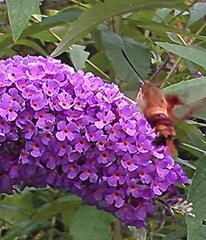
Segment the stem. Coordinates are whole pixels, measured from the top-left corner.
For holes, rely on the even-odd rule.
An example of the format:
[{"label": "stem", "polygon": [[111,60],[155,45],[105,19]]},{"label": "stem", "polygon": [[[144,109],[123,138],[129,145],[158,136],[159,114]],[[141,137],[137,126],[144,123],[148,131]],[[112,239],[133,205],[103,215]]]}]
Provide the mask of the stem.
[{"label": "stem", "polygon": [[102,75],[103,75],[103,76],[106,80],[110,80],[109,76],[106,74],[99,68],[95,65],[89,60],[87,58],[86,62],[96,70]]},{"label": "stem", "polygon": [[173,66],[170,71],[167,75],[163,82],[162,83],[160,87],[160,89],[162,89],[167,81],[171,76],[179,64],[181,60],[181,57],[179,57],[176,62]]},{"label": "stem", "polygon": [[80,6],[85,8],[86,9],[90,8],[85,4],[79,2],[75,0],[70,0],[70,2],[74,3]]},{"label": "stem", "polygon": [[123,240],[121,232],[121,225],[119,221],[114,221],[116,222],[112,222],[111,225],[112,230],[113,234],[112,240]]}]

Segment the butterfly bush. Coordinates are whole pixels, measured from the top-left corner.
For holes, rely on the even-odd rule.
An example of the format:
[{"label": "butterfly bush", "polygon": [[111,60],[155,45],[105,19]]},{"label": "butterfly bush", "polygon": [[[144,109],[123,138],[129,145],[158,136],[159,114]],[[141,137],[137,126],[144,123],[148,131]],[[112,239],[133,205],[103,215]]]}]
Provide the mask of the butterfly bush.
[{"label": "butterfly bush", "polygon": [[164,147],[153,146],[152,142],[156,136],[144,116],[137,112],[136,106],[130,103],[119,90],[115,84],[108,84],[92,74],[79,71],[75,72],[73,68],[50,57],[26,57],[14,56],[13,59],[0,60],[0,193],[12,194],[15,185],[21,189],[28,187],[42,188],[48,185],[56,189],[65,189],[80,196],[84,202],[111,213],[118,217],[123,223],[140,227],[146,226],[145,219],[154,213],[156,203],[161,197],[165,202],[170,201],[177,194],[176,183],[184,184],[188,181],[179,165],[175,163]]}]

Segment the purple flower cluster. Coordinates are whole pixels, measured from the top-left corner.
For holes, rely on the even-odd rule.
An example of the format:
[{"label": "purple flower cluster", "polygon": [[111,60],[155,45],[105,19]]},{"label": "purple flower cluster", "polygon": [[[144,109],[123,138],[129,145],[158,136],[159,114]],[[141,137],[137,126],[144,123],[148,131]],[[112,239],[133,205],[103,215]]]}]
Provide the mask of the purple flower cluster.
[{"label": "purple flower cluster", "polygon": [[156,135],[143,116],[136,111],[136,106],[129,103],[115,84],[108,84],[92,74],[81,71],[75,72],[73,68],[49,57],[25,57],[15,56],[14,58],[0,61],[0,189],[1,193],[11,194],[15,185],[23,189],[26,185],[38,188],[49,186],[59,189],[63,188],[80,196],[87,203],[114,214],[124,223],[138,227],[145,227],[145,218],[153,214],[155,206],[155,199],[173,193],[176,183],[184,184],[187,180],[180,166],[174,163],[173,159],[166,151],[165,147],[158,147],[151,145]]}]

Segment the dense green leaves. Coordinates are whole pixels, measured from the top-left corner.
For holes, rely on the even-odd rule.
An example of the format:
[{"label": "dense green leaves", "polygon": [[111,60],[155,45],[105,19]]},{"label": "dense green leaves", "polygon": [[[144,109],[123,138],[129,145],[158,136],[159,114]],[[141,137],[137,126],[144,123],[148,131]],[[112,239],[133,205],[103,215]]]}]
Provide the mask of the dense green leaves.
[{"label": "dense green leaves", "polygon": [[166,1],[162,2],[161,0],[156,0],[155,2],[150,0],[140,1],[142,0],[129,0],[125,1],[113,0],[109,0],[104,3],[95,5],[83,13],[72,25],[68,30],[61,42],[52,54],[52,56],[56,56],[60,54],[77,41],[81,38],[86,36],[91,30],[95,28],[98,24],[111,17],[121,14],[146,10],[152,9],[159,6],[162,7],[173,7],[178,5],[181,1]]},{"label": "dense green leaves", "polygon": [[[69,215],[72,219],[71,211],[75,209],[81,204],[81,200],[75,196],[69,195],[64,197],[60,197],[56,200],[51,200],[47,203],[43,204],[46,200],[50,200],[45,198],[43,202],[41,198],[44,196],[34,197],[32,193],[27,192],[23,197],[17,195],[15,204],[20,207],[12,209],[8,203],[3,206],[5,207],[0,209],[1,215],[2,216],[10,211],[10,214],[3,219],[7,218],[7,222],[12,220],[8,220],[13,218],[17,220],[14,225],[10,228],[6,235],[2,240],[8,240],[13,239],[18,236],[22,234],[28,234],[32,231],[38,229],[40,223],[45,227],[51,224],[48,220],[59,213],[63,213],[65,210]],[[38,207],[32,204],[31,205],[32,196],[37,202],[42,203]],[[27,200],[29,204],[30,202],[30,206],[27,205]],[[15,215],[18,213],[19,217]],[[18,222],[19,221],[18,220],[22,220]]]},{"label": "dense green leaves", "polygon": [[[33,37],[35,39],[39,39],[42,41],[49,42],[56,41],[56,37],[49,30],[64,23],[68,23],[71,21],[75,20],[79,16],[82,11],[78,9],[70,8],[68,9],[63,10],[65,11],[59,12],[53,16],[49,16],[46,18],[42,18],[42,21],[38,23],[35,22],[30,26],[23,31],[21,37],[20,35],[20,39],[24,39],[29,37]],[[9,32],[4,35],[1,36],[0,41],[0,50],[1,54],[4,53],[5,49],[10,47],[13,46],[13,41],[12,34]],[[20,42],[18,41],[15,43],[17,44]]]},{"label": "dense green leaves", "polygon": [[204,156],[199,160],[194,178],[193,179],[191,187],[189,192],[188,199],[189,201],[193,202],[194,206],[193,205],[194,209],[195,216],[194,218],[190,217],[187,218],[188,232],[188,240],[198,239],[199,240],[205,240],[206,232],[205,221],[206,223],[206,210],[205,206],[206,198],[206,190],[205,186],[206,180],[206,157]]},{"label": "dense green leaves", "polygon": [[[178,161],[184,168],[192,183],[183,190],[181,197],[186,198],[188,187],[189,191],[189,200],[194,203],[195,218],[187,218],[187,227],[181,216],[176,218],[177,225],[168,219],[160,226],[158,217],[153,216],[148,221],[148,225],[145,229],[137,230],[125,227],[118,233],[111,230],[111,222],[116,220],[111,215],[82,204],[81,200],[65,193],[48,190],[50,189],[25,191],[22,195],[2,196],[0,210],[1,220],[0,227],[0,239],[49,239],[67,240],[108,239],[129,239],[133,240],[138,238],[149,239],[172,239],[186,239],[186,230],[188,230],[188,240],[196,239],[201,240],[205,239],[205,215],[205,180],[206,174],[205,167],[206,139],[205,135],[206,123],[206,77],[196,77],[197,72],[200,76],[206,75],[206,26],[204,18],[206,6],[204,2],[178,0],[173,1],[133,0],[122,1],[118,0],[97,1],[93,0],[77,1],[67,1],[66,5],[61,1],[21,0],[16,1],[6,0],[7,10],[0,6],[0,17],[1,25],[0,48],[1,58],[6,58],[16,54],[25,55],[50,55],[57,56],[67,63],[71,63],[76,69],[84,69],[100,76],[108,82],[115,82],[126,95],[134,99],[139,89],[139,75],[146,80],[166,61],[162,69],[152,81],[158,86],[166,86],[162,91],[167,94],[177,95],[182,100],[182,105],[175,107],[174,114],[180,118],[175,124],[176,134],[180,141]],[[3,18],[3,13],[8,13],[9,21]],[[192,116],[194,121],[185,121]],[[185,117],[184,121],[180,120]]]}]

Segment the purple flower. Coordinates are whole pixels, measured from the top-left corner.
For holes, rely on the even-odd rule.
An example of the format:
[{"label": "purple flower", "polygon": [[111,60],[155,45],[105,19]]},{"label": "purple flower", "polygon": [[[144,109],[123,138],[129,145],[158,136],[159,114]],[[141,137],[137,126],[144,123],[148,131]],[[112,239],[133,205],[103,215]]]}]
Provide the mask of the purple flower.
[{"label": "purple flower", "polygon": [[37,95],[41,93],[41,91],[37,89],[38,88],[33,85],[32,84],[25,86],[22,90],[22,96],[26,99],[31,99],[36,98]]},{"label": "purple flower", "polygon": [[46,99],[45,95],[42,94],[44,93],[40,93],[38,94],[33,98],[30,100],[31,107],[32,107],[34,111],[37,111],[43,108],[46,104]]},{"label": "purple flower", "polygon": [[76,134],[75,137],[74,144],[75,142],[75,147],[76,151],[80,153],[85,151],[89,149],[90,145],[90,144],[85,137],[81,136],[80,134]]},{"label": "purple flower", "polygon": [[9,133],[9,132],[11,128],[9,124],[7,123],[8,122],[2,119],[0,121],[0,132],[5,134]]},{"label": "purple flower", "polygon": [[73,104],[73,100],[70,94],[65,91],[59,94],[58,95],[58,102],[59,106],[63,109],[69,109],[71,108]]},{"label": "purple flower", "polygon": [[30,154],[25,150],[23,149],[20,154],[19,159],[20,160],[22,164],[29,163],[30,162],[29,158]]},{"label": "purple flower", "polygon": [[18,102],[14,100],[13,99],[9,94],[5,93],[1,96],[0,107],[0,115],[8,119],[8,121],[12,121],[15,120],[18,115],[17,113],[20,109],[21,108]]},{"label": "purple flower", "polygon": [[160,195],[168,189],[168,185],[169,185],[166,180],[166,179],[160,177],[156,177],[152,182],[151,187],[154,193],[154,194],[159,195]]},{"label": "purple flower", "polygon": [[120,149],[125,152],[133,153],[137,152],[137,149],[135,145],[135,141],[136,141],[134,137],[126,137],[122,139],[122,142],[119,142],[119,149]]},{"label": "purple flower", "polygon": [[130,136],[134,136],[136,133],[136,121],[134,120],[129,120],[125,121],[122,119],[120,119],[120,122],[124,131]]},{"label": "purple flower", "polygon": [[9,132],[8,134],[8,138],[11,140],[16,141],[19,139],[19,136],[16,128],[14,127],[12,127]]},{"label": "purple flower", "polygon": [[168,201],[168,206],[170,206],[169,200],[175,198],[177,194],[176,184],[185,184],[187,179],[180,165],[174,163],[173,159],[166,151],[164,146],[157,147],[152,144],[156,135],[142,114],[136,112],[136,106],[130,103],[119,90],[115,84],[106,84],[99,77],[95,77],[92,73],[85,73],[80,70],[76,72],[70,66],[63,64],[58,60],[48,57],[34,57],[30,56],[24,57],[16,56],[13,58],[0,61],[0,145],[1,149],[0,162],[0,192],[11,194],[14,186],[19,186],[22,190],[25,186],[40,188],[48,185],[54,188],[64,189],[78,195],[87,203],[96,206],[100,209],[110,212],[119,218],[123,223],[141,228],[145,226],[147,219],[154,213],[154,209],[160,209],[158,202]]},{"label": "purple flower", "polygon": [[145,167],[141,167],[139,168],[140,174],[139,172],[139,177],[142,182],[143,183],[150,184],[153,179],[153,177],[151,176],[153,176],[155,172],[155,168],[153,164],[149,164]]},{"label": "purple flower", "polygon": [[96,126],[92,125],[90,127],[89,125],[87,132],[86,131],[85,135],[88,141],[91,141],[96,142],[99,138],[99,137],[103,135],[103,131],[97,128]]},{"label": "purple flower", "polygon": [[105,145],[107,141],[107,136],[106,135],[102,135],[101,137],[100,135],[97,141],[97,146],[100,151],[104,151],[105,149]]},{"label": "purple flower", "polygon": [[46,81],[48,82],[44,82],[42,87],[45,94],[46,93],[49,97],[53,97],[51,96],[58,94],[59,88],[60,83],[58,81],[52,79],[50,80]]},{"label": "purple flower", "polygon": [[74,179],[76,177],[80,170],[79,171],[80,167],[75,163],[70,163],[72,164],[68,164],[66,170],[68,171],[65,171],[65,167],[63,167],[63,171],[67,172],[68,173],[67,177],[70,179]]},{"label": "purple flower", "polygon": [[53,114],[49,113],[49,110],[45,108],[37,112],[36,113],[34,116],[37,120],[36,125],[37,127],[42,128],[44,129],[47,125],[49,123],[54,124],[55,118]]},{"label": "purple flower", "polygon": [[69,155],[72,151],[72,147],[69,145],[69,141],[58,142],[58,144],[55,140],[54,138],[53,141],[53,146],[52,144],[50,145],[54,147],[53,148],[58,155],[59,156]]},{"label": "purple flower", "polygon": [[129,196],[130,194],[135,198],[141,197],[140,196],[142,190],[142,188],[137,182],[137,180],[133,179],[129,179],[127,182],[128,186],[127,193]]},{"label": "purple flower", "polygon": [[97,159],[98,163],[109,164],[115,161],[115,153],[114,155],[113,151],[109,150],[105,150],[103,151],[99,151],[97,155]]},{"label": "purple flower", "polygon": [[119,88],[113,83],[111,84],[106,84],[104,85],[108,87],[106,87],[104,92],[101,92],[97,93],[98,100],[99,98],[101,101],[102,102],[111,104],[112,102],[117,100],[121,98],[124,95],[120,94]]},{"label": "purple flower", "polygon": [[0,133],[0,142],[4,142],[6,139],[6,137],[4,133]]},{"label": "purple flower", "polygon": [[58,164],[57,165],[58,161],[58,157],[52,152],[46,152],[42,157],[42,164],[45,164],[47,168],[52,169],[52,170],[55,169],[55,168]]},{"label": "purple flower", "polygon": [[101,129],[105,126],[107,125],[115,119],[115,114],[109,111],[110,112],[105,113],[107,112],[98,112],[97,114],[97,118],[100,120],[98,121],[95,122],[95,126],[100,129]]},{"label": "purple flower", "polygon": [[33,122],[29,122],[29,124],[28,122],[22,132],[23,133],[24,133],[25,140],[26,139],[31,139],[34,134],[37,133],[37,127]]},{"label": "purple flower", "polygon": [[133,156],[129,153],[127,153],[123,155],[121,162],[122,166],[126,169],[131,172],[132,171],[136,170],[139,166],[138,159],[139,159],[137,155],[133,155]]},{"label": "purple flower", "polygon": [[76,124],[72,122],[71,122],[67,124],[66,123],[65,121],[59,121],[57,125],[57,129],[59,130],[56,134],[57,139],[61,141],[64,141],[66,138],[71,141],[74,140],[75,136],[75,133],[78,129]]},{"label": "purple flower", "polygon": [[151,215],[153,213],[154,209],[154,205],[150,204],[152,203],[144,202],[146,203],[142,202],[137,208],[136,210],[136,214],[140,220],[141,219],[144,220],[146,216]]},{"label": "purple flower", "polygon": [[122,133],[122,127],[120,123],[116,123],[112,125],[110,125],[110,124],[105,127],[106,130],[108,135],[108,139],[110,139],[110,140],[115,142],[120,138],[121,138],[123,134]]},{"label": "purple flower", "polygon": [[80,97],[76,97],[74,100],[74,109],[76,109],[81,111],[81,110],[85,109],[85,107],[87,103],[87,99],[88,97],[83,95]]},{"label": "purple flower", "polygon": [[33,123],[32,120],[34,116],[34,111],[31,109],[26,109],[22,111],[21,114],[19,114],[16,120],[16,124],[19,128],[23,129],[27,124],[28,123]]},{"label": "purple flower", "polygon": [[105,197],[106,202],[111,205],[114,204],[114,206],[118,208],[122,207],[124,203],[124,201],[123,196],[124,198],[124,192],[120,190],[115,190],[115,191],[109,194]]},{"label": "purple flower", "polygon": [[84,181],[88,179],[93,183],[97,181],[98,177],[96,173],[97,173],[98,170],[94,167],[96,166],[89,165],[85,165],[83,166],[82,166],[81,170],[82,172],[79,177],[82,181]]},{"label": "purple flower", "polygon": [[113,166],[109,166],[108,169],[108,174],[110,175],[107,180],[108,184],[113,187],[116,187],[118,185],[123,185],[126,179],[126,175],[127,173],[124,168],[120,167],[118,167],[115,165]]},{"label": "purple flower", "polygon": [[32,139],[32,141],[27,141],[25,147],[26,150],[30,152],[31,156],[35,157],[39,157],[42,156],[43,153],[45,149],[45,146],[43,144],[42,145],[40,139],[38,137],[34,137],[36,138]]}]

